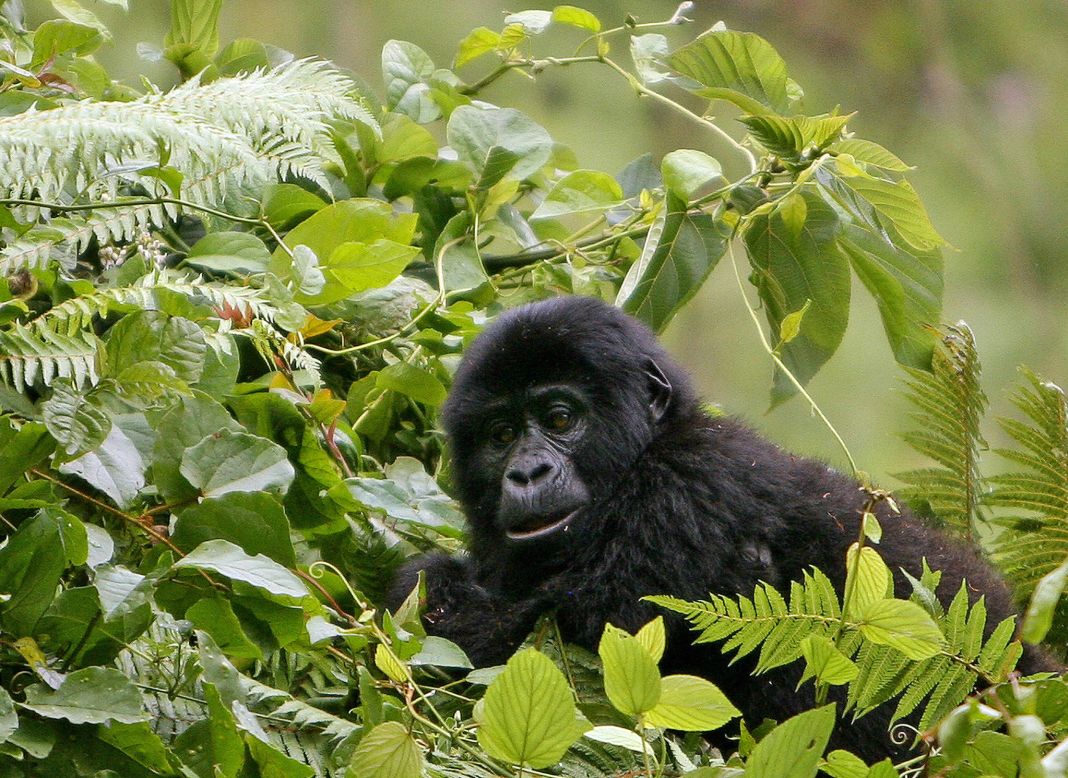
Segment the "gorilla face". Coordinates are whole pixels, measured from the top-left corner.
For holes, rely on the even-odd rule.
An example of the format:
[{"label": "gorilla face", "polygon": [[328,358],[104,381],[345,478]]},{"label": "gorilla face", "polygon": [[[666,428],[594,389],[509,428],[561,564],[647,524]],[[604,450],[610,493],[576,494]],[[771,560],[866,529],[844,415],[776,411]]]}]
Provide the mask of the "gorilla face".
[{"label": "gorilla face", "polygon": [[[684,376],[667,375],[658,365],[674,366],[647,330],[622,313],[596,301],[571,298],[564,304],[555,300],[505,313],[468,347],[443,413],[459,495],[471,524],[473,543],[500,544],[540,554],[556,547],[594,513],[599,502],[612,493],[647,446],[655,439],[661,422],[689,392]],[[545,560],[527,556],[534,563]]]}]

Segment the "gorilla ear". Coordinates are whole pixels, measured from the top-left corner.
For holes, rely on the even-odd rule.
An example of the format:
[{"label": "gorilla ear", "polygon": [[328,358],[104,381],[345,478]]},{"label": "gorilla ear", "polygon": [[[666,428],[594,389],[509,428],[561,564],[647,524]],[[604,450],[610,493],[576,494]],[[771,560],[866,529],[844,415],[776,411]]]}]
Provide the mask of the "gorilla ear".
[{"label": "gorilla ear", "polygon": [[660,367],[652,359],[648,359],[644,369],[647,380],[649,392],[649,409],[654,423],[659,422],[667,412],[672,396],[672,385]]}]

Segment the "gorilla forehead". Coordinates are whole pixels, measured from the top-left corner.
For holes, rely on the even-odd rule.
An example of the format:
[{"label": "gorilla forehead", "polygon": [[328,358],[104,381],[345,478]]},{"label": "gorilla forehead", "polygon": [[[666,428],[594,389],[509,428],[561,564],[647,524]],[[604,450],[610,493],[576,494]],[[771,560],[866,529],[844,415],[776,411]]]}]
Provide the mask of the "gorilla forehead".
[{"label": "gorilla forehead", "polygon": [[631,392],[644,391],[643,373],[647,360],[652,360],[668,373],[673,385],[685,383],[687,379],[662,349],[649,329],[625,313],[594,298],[572,296],[551,299],[522,306],[504,313],[481,333],[468,349],[456,374],[450,396],[443,410],[443,423],[451,433],[479,414],[485,402],[524,391],[537,383],[575,382],[589,389],[599,401],[622,400]]}]

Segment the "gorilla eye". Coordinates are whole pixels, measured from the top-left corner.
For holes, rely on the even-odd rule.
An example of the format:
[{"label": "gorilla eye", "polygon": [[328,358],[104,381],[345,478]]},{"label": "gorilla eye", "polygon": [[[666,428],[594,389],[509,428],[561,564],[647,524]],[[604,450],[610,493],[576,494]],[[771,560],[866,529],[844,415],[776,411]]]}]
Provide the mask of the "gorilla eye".
[{"label": "gorilla eye", "polygon": [[499,423],[490,428],[490,437],[493,442],[500,445],[508,445],[512,443],[516,440],[517,433],[516,429],[513,425],[505,423]]},{"label": "gorilla eye", "polygon": [[573,416],[571,412],[564,408],[557,408],[550,411],[546,418],[548,425],[552,430],[560,432],[565,431],[571,427],[573,420]]}]

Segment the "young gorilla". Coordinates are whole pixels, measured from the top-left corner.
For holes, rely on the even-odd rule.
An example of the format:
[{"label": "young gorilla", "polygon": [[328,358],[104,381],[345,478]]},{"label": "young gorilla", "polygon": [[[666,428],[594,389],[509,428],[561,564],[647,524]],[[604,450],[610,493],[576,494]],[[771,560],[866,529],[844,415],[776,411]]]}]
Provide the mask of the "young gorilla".
[{"label": "young gorilla", "polygon": [[[712,593],[751,595],[759,580],[781,588],[813,565],[843,587],[846,548],[855,540],[865,495],[856,482],[819,462],[785,453],[737,421],[703,413],[687,377],[642,324],[595,299],[568,297],[533,304],[505,313],[468,348],[443,413],[459,496],[470,523],[469,555],[459,558],[432,556],[410,562],[395,582],[390,604],[395,607],[411,590],[421,569],[427,584],[426,629],[459,644],[478,667],[504,662],[529,633],[539,615],[554,610],[565,639],[595,651],[606,621],[632,632],[663,611],[639,599],[653,593],[698,600]],[[985,594],[990,626],[1014,613],[1007,588],[975,551],[925,526],[908,514],[893,517],[884,506],[877,511],[884,530],[878,550],[894,573],[897,592],[911,591],[900,567],[919,577],[922,556],[943,575],[937,596],[948,603],[965,578],[975,595]],[[797,666],[750,678],[744,661],[730,668],[717,646],[693,645],[694,636],[679,616],[665,615],[669,633],[663,671],[697,674],[717,683],[754,727],[766,716],[780,721],[812,706],[811,683],[796,693]],[[895,753],[886,731],[890,710],[885,707],[849,726],[838,726],[835,744],[872,759]]]}]

